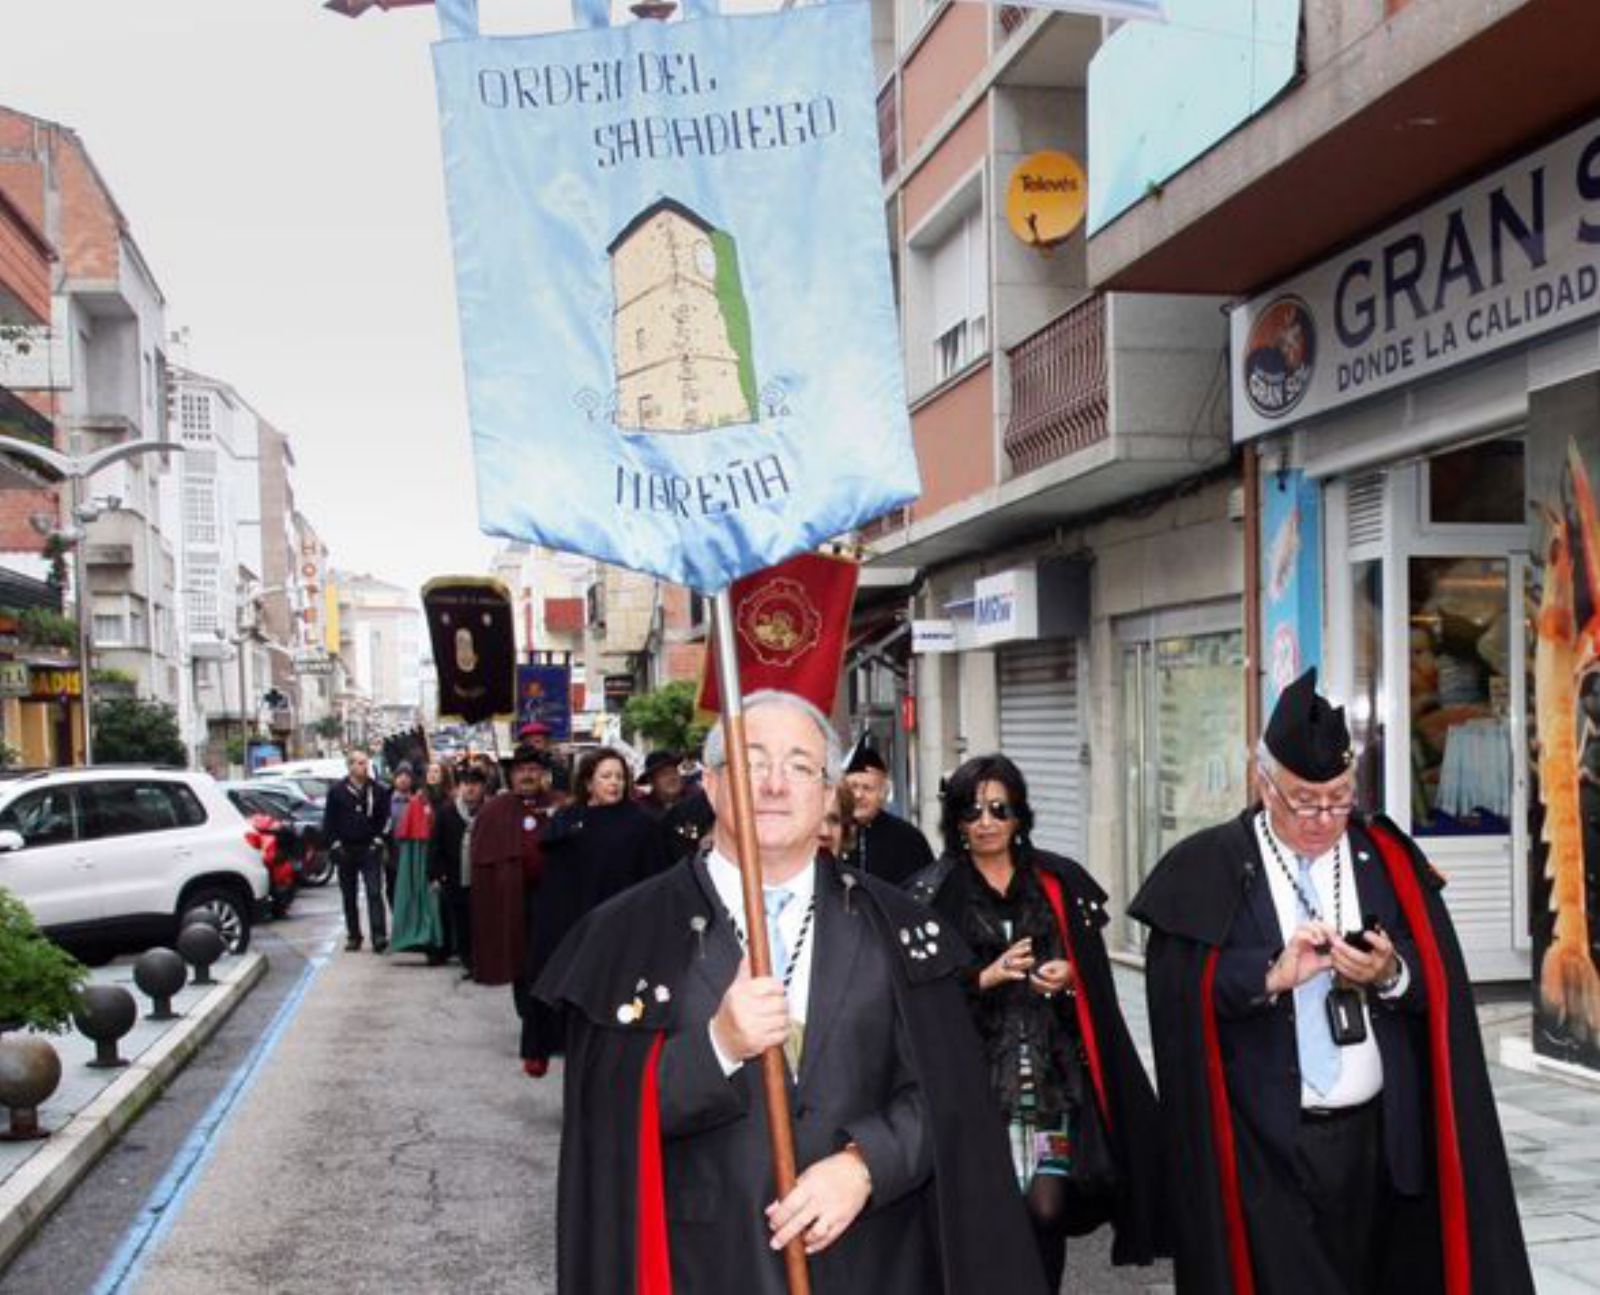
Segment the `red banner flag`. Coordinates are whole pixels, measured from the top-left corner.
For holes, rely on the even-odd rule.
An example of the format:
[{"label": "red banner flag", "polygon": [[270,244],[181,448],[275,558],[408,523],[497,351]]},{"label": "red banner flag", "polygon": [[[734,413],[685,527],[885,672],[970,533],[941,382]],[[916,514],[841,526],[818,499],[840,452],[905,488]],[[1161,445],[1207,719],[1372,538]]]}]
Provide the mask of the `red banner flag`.
[{"label": "red banner flag", "polygon": [[[824,714],[832,713],[860,568],[853,560],[804,553],[733,582],[730,593],[742,693],[747,696],[762,689],[776,689],[795,693],[814,703]],[[714,656],[708,656],[697,701],[700,710],[720,714],[720,694]]]}]

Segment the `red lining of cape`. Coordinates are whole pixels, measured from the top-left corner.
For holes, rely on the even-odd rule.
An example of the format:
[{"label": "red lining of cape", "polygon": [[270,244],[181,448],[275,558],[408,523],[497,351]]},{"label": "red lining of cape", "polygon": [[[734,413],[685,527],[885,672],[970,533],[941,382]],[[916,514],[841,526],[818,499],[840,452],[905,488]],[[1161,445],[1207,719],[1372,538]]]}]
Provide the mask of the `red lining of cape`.
[{"label": "red lining of cape", "polygon": [[1254,1281],[1243,1211],[1233,1125],[1220,1049],[1219,1033],[1215,1008],[1214,987],[1220,952],[1213,948],[1207,956],[1202,975],[1201,1017],[1204,1042],[1206,1078],[1215,1145],[1214,1152],[1218,1166],[1229,1262],[1233,1275],[1236,1295],[1254,1295]]},{"label": "red lining of cape", "polygon": [[641,1078],[638,1132],[638,1185],[636,1207],[636,1295],[671,1295],[672,1284],[664,1196],[664,1173],[661,1144],[658,1065],[665,1038],[665,1034],[657,1034],[645,1062]]},{"label": "red lining of cape", "polygon": [[1408,923],[1422,964],[1420,970],[1427,997],[1429,1045],[1435,1112],[1435,1143],[1437,1151],[1445,1288],[1452,1295],[1469,1295],[1472,1289],[1470,1245],[1450,1049],[1448,988],[1442,959],[1418,880],[1403,846],[1375,824],[1370,829]]},{"label": "red lining of cape", "polygon": [[[1106,1091],[1099,1042],[1087,994],[1080,982],[1079,991],[1073,995],[1079,1027],[1101,1114],[1108,1131],[1112,1128],[1112,1119]],[[1056,876],[1040,867],[1037,874],[1054,913],[1067,955],[1076,972],[1079,967],[1066,914],[1061,882]]]}]

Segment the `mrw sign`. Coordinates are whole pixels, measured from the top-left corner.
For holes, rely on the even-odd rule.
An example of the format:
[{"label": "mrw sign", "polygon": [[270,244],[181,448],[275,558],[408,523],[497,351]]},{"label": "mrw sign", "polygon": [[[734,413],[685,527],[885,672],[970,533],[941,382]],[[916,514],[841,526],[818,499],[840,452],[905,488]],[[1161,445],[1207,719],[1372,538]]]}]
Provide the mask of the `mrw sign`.
[{"label": "mrw sign", "polygon": [[434,48],[481,519],[485,531],[574,551],[711,591],[910,501],[919,488],[908,426],[879,175],[869,8],[848,2],[772,14],[583,30],[542,37],[448,39]]}]

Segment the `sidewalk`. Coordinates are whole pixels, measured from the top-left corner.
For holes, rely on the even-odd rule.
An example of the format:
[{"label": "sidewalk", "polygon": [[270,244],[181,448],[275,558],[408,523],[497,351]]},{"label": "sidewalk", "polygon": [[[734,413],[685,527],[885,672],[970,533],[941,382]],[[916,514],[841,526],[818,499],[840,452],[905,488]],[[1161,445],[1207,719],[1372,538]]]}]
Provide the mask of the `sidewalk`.
[{"label": "sidewalk", "polygon": [[133,958],[122,959],[91,972],[90,983],[122,985],[134,995],[140,1012],[132,1031],[119,1042],[119,1052],[130,1064],[112,1071],[88,1068],[96,1046],[73,1028],[60,1036],[44,1035],[62,1060],[62,1079],[55,1093],[39,1108],[40,1124],[51,1136],[35,1141],[0,1142],[0,1270],[16,1254],[41,1223],[122,1133],[187,1063],[266,971],[265,956],[254,952],[239,958],[227,957],[212,968],[213,986],[188,985],[173,999],[174,1020],[158,1022],[145,1019],[152,1003],[133,985]]},{"label": "sidewalk", "polygon": [[457,966],[425,967],[419,954],[338,953],[327,956],[190,1180],[180,1189],[147,1248],[115,1288],[119,1295],[325,1295],[389,1295],[471,1291],[476,1295],[553,1291],[555,1186],[561,1092],[558,1074],[536,1082],[522,1075],[510,989],[462,982]]},{"label": "sidewalk", "polygon": [[[1519,1002],[1494,993],[1479,1003],[1479,1018],[1526,1239],[1539,1295],[1571,1295],[1600,1291],[1600,1091],[1568,1082],[1514,1071],[1498,1064],[1500,1039],[1508,1035],[1527,1038],[1531,1027],[1531,1009],[1524,996]],[[1143,976],[1139,971],[1118,964],[1115,971],[1118,993],[1132,1036],[1148,1068],[1151,1064]]]}]

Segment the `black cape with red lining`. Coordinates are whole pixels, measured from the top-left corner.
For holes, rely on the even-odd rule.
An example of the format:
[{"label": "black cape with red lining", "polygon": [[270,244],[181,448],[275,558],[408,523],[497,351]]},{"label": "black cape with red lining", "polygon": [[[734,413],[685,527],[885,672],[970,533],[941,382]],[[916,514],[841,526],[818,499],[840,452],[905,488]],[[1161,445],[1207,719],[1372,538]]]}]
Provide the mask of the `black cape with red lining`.
[{"label": "black cape with red lining", "polygon": [[[1181,1185],[1182,1206],[1174,1212],[1177,1288],[1184,1295],[1250,1295],[1268,1290],[1252,1270],[1248,1227],[1262,1225],[1261,1209],[1273,1209],[1274,1244],[1293,1245],[1298,1220],[1271,1204],[1299,1196],[1293,1170],[1237,1116],[1243,1095],[1227,1090],[1211,987],[1218,955],[1254,884],[1266,885],[1253,824],[1256,809],[1179,843],[1159,864],[1130,906],[1130,915],[1152,927],[1146,968],[1151,1027],[1172,1181]],[[1410,930],[1418,964],[1409,968],[1427,994],[1428,1013],[1408,1019],[1423,1066],[1422,1087],[1429,1153],[1425,1194],[1389,1199],[1382,1281],[1374,1295],[1520,1295],[1533,1287],[1464,960],[1440,891],[1444,884],[1409,837],[1387,819],[1377,815],[1363,824],[1352,821],[1351,840],[1384,866]]]},{"label": "black cape with red lining", "polygon": [[[697,951],[696,921],[710,940],[714,923],[727,920],[714,910],[691,867],[682,866],[631,889],[591,915],[557,952],[534,990],[541,999],[565,1007],[568,1023],[558,1204],[558,1288],[573,1295],[669,1295],[661,1166],[651,1152],[655,1063],[660,1039],[677,1026],[672,997],[657,999],[655,986],[679,987]],[[897,933],[925,923],[932,914],[893,886],[852,873],[852,903],[873,920],[877,938],[901,952],[894,989],[916,1064],[933,1136],[935,1175],[921,1190],[929,1235],[937,1238],[943,1285],[927,1295],[974,1295],[998,1289],[1010,1295],[1044,1295],[1044,1282],[1000,1121],[990,1102],[980,1050],[955,973],[966,953],[947,931],[938,938],[946,953],[914,961]],[[837,885],[845,870],[819,859],[817,885]],[[643,1014],[624,1024],[617,1009],[636,1000]],[[729,1273],[727,1290],[743,1289],[738,1274]]]},{"label": "black cape with red lining", "polygon": [[[1117,997],[1111,965],[1100,930],[1107,924],[1106,893],[1082,866],[1069,858],[1029,847],[1024,856],[1034,869],[1055,879],[1064,900],[1058,909],[1053,893],[1046,891],[1076,972],[1079,997],[1075,999],[1080,1036],[1093,1033],[1093,1048],[1085,1041],[1085,1051],[1119,1171],[1116,1195],[1104,1201],[1104,1208],[1073,1219],[1069,1233],[1082,1236],[1108,1221],[1114,1228],[1113,1262],[1118,1265],[1147,1264],[1170,1249],[1158,1109],[1155,1094],[1131,1039]],[[958,922],[954,889],[945,883],[958,862],[947,854],[917,879],[909,892]]]}]

